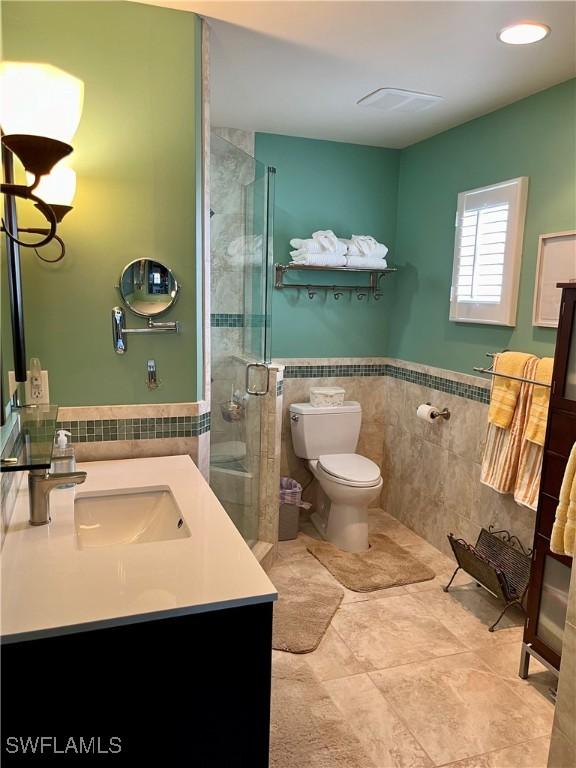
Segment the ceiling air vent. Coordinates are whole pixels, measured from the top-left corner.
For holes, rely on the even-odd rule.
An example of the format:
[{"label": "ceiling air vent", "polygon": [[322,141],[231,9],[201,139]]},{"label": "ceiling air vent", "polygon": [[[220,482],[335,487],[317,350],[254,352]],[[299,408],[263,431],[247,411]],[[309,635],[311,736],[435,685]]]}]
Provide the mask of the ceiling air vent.
[{"label": "ceiling air vent", "polygon": [[443,101],[443,97],[435,95],[428,94],[407,90],[392,88],[380,88],[360,99],[357,104],[361,106],[391,112],[416,113],[429,109],[439,102]]}]

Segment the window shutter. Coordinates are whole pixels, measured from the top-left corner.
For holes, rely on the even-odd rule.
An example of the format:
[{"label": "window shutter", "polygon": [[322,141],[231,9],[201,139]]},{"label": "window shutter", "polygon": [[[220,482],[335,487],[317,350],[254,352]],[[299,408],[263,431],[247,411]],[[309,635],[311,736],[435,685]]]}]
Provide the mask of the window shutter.
[{"label": "window shutter", "polygon": [[523,177],[496,185],[461,193],[458,197],[450,319],[455,321],[489,323],[513,325],[515,321],[518,284],[527,189],[527,178]]}]

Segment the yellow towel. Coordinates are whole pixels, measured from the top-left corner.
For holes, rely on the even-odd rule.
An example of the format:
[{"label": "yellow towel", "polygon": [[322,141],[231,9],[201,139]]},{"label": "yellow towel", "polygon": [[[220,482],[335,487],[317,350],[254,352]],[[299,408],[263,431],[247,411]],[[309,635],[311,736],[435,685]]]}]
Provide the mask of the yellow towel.
[{"label": "yellow towel", "polygon": [[[543,386],[534,386],[526,430],[525,439],[536,444],[543,446],[545,438],[550,394],[550,388]],[[551,383],[554,362],[554,358],[542,358],[536,367],[535,380],[540,382]]]},{"label": "yellow towel", "polygon": [[555,554],[574,556],[576,533],[576,442],[572,448],[565,471],[560,492],[560,498],[555,517],[551,538],[550,548]]},{"label": "yellow towel", "polygon": [[[518,401],[514,410],[512,421],[508,430],[490,423],[488,425],[481,469],[481,482],[502,494],[514,493],[517,482],[520,456],[530,398],[533,389],[532,385],[522,382],[520,386]],[[526,378],[533,379],[538,358],[531,357],[525,365],[523,374]]]},{"label": "yellow towel", "polygon": [[[495,426],[505,429],[509,428],[512,422],[520,389],[521,382],[501,376],[494,376],[493,380],[488,417],[489,422]],[[497,354],[494,362],[494,371],[500,373],[519,377],[523,376],[526,365],[530,360],[534,360],[535,356],[526,353],[514,352],[506,352]]]}]

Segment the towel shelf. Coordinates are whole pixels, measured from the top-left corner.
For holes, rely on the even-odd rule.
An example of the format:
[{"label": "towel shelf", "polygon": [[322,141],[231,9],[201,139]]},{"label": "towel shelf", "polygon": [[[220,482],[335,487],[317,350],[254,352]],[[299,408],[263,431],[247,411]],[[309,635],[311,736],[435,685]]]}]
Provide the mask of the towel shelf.
[{"label": "towel shelf", "polygon": [[[501,377],[537,386],[541,386],[549,388],[551,387],[551,383],[537,381],[523,377],[518,377],[513,375],[501,373],[494,371],[492,365],[490,368],[480,367],[474,367],[473,370],[480,373],[495,376]],[[486,353],[487,358],[488,357],[494,358],[497,353]]]},{"label": "towel shelf", "polygon": [[[294,264],[295,263],[283,264],[276,263],[275,268],[275,281],[274,288],[279,289],[294,288],[307,290],[309,299],[313,299],[319,290],[332,292],[337,301],[344,292],[355,292],[358,300],[364,299],[367,295],[371,294],[375,300],[379,300],[382,296],[379,285],[381,278],[390,273],[397,272],[396,268],[364,268],[328,267]],[[369,285],[341,285],[337,284],[329,285],[324,284],[284,282],[284,274],[291,271],[311,271],[323,273],[344,273],[369,274]]]}]

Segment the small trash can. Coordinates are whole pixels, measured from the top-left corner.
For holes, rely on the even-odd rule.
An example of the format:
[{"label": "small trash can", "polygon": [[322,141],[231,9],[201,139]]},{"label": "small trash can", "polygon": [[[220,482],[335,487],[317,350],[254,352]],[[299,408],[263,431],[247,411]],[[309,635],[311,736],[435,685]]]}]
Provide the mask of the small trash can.
[{"label": "small trash can", "polygon": [[309,509],[311,505],[306,502],[302,502],[302,487],[296,480],[286,477],[281,477],[280,482],[280,495],[279,526],[278,539],[282,541],[295,539],[297,537],[299,528],[299,513],[301,508]]}]

